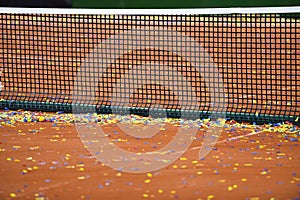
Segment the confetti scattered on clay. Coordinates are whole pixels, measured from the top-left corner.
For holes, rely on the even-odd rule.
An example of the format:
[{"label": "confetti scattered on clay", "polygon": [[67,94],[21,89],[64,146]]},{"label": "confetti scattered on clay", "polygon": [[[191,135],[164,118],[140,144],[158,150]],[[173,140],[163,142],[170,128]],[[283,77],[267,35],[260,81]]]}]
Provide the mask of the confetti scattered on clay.
[{"label": "confetti scattered on clay", "polygon": [[[255,124],[239,123],[233,120],[227,121],[224,119],[219,119],[216,121],[211,121],[208,119],[186,120],[182,119],[164,118],[155,118],[145,117],[134,115],[125,116],[110,114],[111,115],[101,114],[88,114],[80,115],[69,114],[61,112],[53,113],[38,112],[24,111],[20,110],[18,111],[3,111],[0,115],[0,119],[1,125],[13,125],[17,122],[46,122],[59,123],[63,123],[68,124],[78,122],[92,122],[97,123],[103,125],[110,125],[118,123],[129,123],[142,126],[148,125],[163,124],[167,123],[185,128],[196,127],[200,129],[204,129],[213,126],[217,126],[232,130],[239,129],[250,129],[254,132],[277,132],[285,134],[295,134],[296,137],[300,134],[299,127],[288,122],[271,124],[259,125]],[[290,140],[292,141],[296,141],[299,139],[291,137]]]},{"label": "confetti scattered on clay", "polygon": [[[300,133],[299,127],[287,122],[283,123],[261,125],[240,123],[222,120],[215,122],[208,120],[154,119],[132,115],[128,116],[110,115],[85,115],[79,118],[71,114],[61,112],[52,113],[20,111],[5,111],[0,114],[0,158],[1,166],[0,176],[4,177],[5,183],[1,182],[0,195],[4,199],[22,198],[29,199],[96,199],[100,196],[112,199],[218,199],[226,198],[251,199],[283,199],[287,197],[294,199],[298,196],[300,189],[299,153],[300,147],[299,143]],[[114,170],[106,166],[94,158],[81,143],[76,131],[74,124],[79,121],[92,122],[105,127],[112,142],[127,151],[140,152],[153,151],[161,148],[171,140],[173,132],[180,126],[185,128],[198,127],[198,132],[191,147],[173,163],[163,160],[170,165],[163,169],[142,174],[133,174],[122,172],[122,168]],[[116,125],[118,123],[128,123],[133,124],[137,127],[167,123],[172,125],[160,130],[159,139],[135,139],[122,134]],[[223,127],[222,132],[217,144],[205,158],[198,159],[196,150],[200,149],[206,133],[212,125]],[[148,163],[152,161],[144,161]]]}]

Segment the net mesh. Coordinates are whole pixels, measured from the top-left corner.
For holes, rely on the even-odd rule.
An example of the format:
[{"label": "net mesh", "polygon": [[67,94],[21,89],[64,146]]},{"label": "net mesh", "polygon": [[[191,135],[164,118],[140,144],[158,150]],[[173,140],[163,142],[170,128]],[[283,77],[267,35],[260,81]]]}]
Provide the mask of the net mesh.
[{"label": "net mesh", "polygon": [[[300,22],[297,18],[300,13],[289,13],[287,17],[281,13],[273,14],[258,13],[240,14],[180,15],[134,15],[130,14],[114,15],[88,14],[41,14],[25,13],[0,13],[0,63],[1,77],[0,108],[49,111],[72,111],[72,104],[80,104],[83,110],[91,106],[99,113],[112,113],[111,107],[130,108],[130,113],[144,115],[149,115],[149,109],[166,110],[169,117],[177,117],[186,110],[194,110],[198,117],[209,116],[216,107],[225,112],[227,117],[242,121],[271,122],[288,120],[297,123],[300,112]],[[212,94],[219,94],[216,99],[212,100]],[[74,90],[77,96],[73,98]]]}]

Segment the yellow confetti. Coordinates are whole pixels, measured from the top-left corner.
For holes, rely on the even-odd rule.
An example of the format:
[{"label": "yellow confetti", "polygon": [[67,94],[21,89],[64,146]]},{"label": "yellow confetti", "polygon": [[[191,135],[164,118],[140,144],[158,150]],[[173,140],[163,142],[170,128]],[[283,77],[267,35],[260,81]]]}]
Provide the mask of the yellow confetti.
[{"label": "yellow confetti", "polygon": [[240,179],[244,182],[246,182],[248,180],[245,178]]},{"label": "yellow confetti", "polygon": [[79,180],[84,180],[86,178],[84,176],[80,176],[76,178]]},{"label": "yellow confetti", "polygon": [[299,181],[300,181],[300,178],[296,177],[293,177],[294,180]]},{"label": "yellow confetti", "polygon": [[27,157],[26,160],[30,161],[30,160],[34,159],[31,157]]},{"label": "yellow confetti", "polygon": [[35,200],[45,200],[47,198],[43,197],[36,197]]},{"label": "yellow confetti", "polygon": [[9,196],[13,198],[14,197],[16,197],[16,194],[14,193],[10,193]]},{"label": "yellow confetti", "polygon": [[186,161],[188,159],[184,157],[181,157],[180,160],[182,161]]},{"label": "yellow confetti", "polygon": [[214,195],[208,195],[207,199],[213,199],[214,197]]},{"label": "yellow confetti", "polygon": [[77,170],[79,171],[83,171],[86,170],[82,167],[81,167]]},{"label": "yellow confetti", "polygon": [[151,181],[150,179],[147,179],[143,182],[148,183],[152,182]]},{"label": "yellow confetti", "polygon": [[37,166],[33,166],[34,171],[35,170],[38,170],[40,168]]},{"label": "yellow confetti", "polygon": [[169,192],[172,194],[176,194],[176,192],[177,191],[173,190]]},{"label": "yellow confetti", "polygon": [[158,191],[159,194],[162,194],[163,192],[162,188],[161,190],[160,188]]},{"label": "yellow confetti", "polygon": [[200,171],[199,172],[198,170],[197,175],[202,175],[204,173]]},{"label": "yellow confetti", "polygon": [[229,186],[227,187],[228,191],[232,191],[233,189],[233,187],[231,186]]},{"label": "yellow confetti", "polygon": [[147,177],[151,178],[153,176],[152,173],[147,173]]},{"label": "yellow confetti", "polygon": [[39,122],[42,122],[46,119],[42,116],[40,116],[38,119]]},{"label": "yellow confetti", "polygon": [[148,194],[144,193],[143,196],[144,198],[148,198],[150,196]]}]

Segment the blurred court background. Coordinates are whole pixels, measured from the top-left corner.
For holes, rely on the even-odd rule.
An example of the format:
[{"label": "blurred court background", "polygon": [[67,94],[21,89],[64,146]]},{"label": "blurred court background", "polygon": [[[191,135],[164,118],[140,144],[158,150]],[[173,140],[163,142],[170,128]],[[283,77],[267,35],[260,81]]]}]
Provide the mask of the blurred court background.
[{"label": "blurred court background", "polygon": [[46,0],[42,1],[38,0],[10,0],[8,1],[4,0],[0,0],[0,6],[26,7],[52,7],[57,8],[61,7],[86,8],[211,8],[224,7],[222,8],[231,7],[262,7],[269,6],[267,7],[280,6],[299,6],[300,2],[297,0],[272,0],[274,1],[262,0],[243,1],[229,0],[225,1],[219,0],[212,0],[208,1],[200,0],[154,0],[150,1],[128,0],[112,0],[108,1],[90,0]]}]

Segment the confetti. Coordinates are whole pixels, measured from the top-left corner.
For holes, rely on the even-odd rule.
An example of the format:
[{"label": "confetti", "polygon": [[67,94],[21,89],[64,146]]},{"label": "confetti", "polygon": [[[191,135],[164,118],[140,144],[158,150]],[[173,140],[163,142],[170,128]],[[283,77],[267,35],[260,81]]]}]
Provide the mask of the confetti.
[{"label": "confetti", "polygon": [[163,192],[162,188],[161,190],[160,188],[158,191],[159,194],[162,194]]},{"label": "confetti", "polygon": [[150,179],[147,179],[143,182],[148,183],[152,182],[151,181]]},{"label": "confetti", "polygon": [[13,198],[17,196],[16,195],[15,193],[10,193],[9,196]]},{"label": "confetti", "polygon": [[142,195],[144,198],[148,198],[149,196],[149,195],[145,193]]},{"label": "confetti", "polygon": [[175,190],[171,190],[170,193],[172,194],[176,194],[176,191]]},{"label": "confetti", "polygon": [[[0,153],[4,153],[3,160],[9,165],[17,165],[21,166],[17,172],[19,176],[26,178],[41,172],[59,173],[63,170],[72,173],[78,173],[73,177],[80,187],[84,187],[89,172],[87,163],[91,160],[99,169],[99,176],[92,174],[98,178],[92,188],[107,192],[103,190],[113,189],[116,181],[124,186],[120,191],[126,191],[127,187],[132,191],[138,192],[140,198],[156,198],[168,196],[174,199],[179,198],[179,194],[183,193],[183,188],[187,188],[198,181],[210,187],[220,186],[231,195],[247,189],[251,190],[249,185],[253,184],[253,177],[246,174],[245,169],[254,172],[256,178],[274,180],[276,169],[298,160],[297,154],[288,152],[287,145],[292,150],[297,148],[300,134],[299,127],[287,122],[283,123],[261,125],[240,123],[233,121],[226,121],[220,140],[212,152],[206,157],[200,160],[188,149],[186,154],[179,156],[177,161],[165,169],[149,172],[139,176],[122,172],[121,168],[117,171],[110,170],[102,173],[101,169],[106,169],[105,165],[97,161],[93,161],[94,157],[88,153],[78,153],[76,148],[69,148],[57,157],[51,157],[52,153],[59,154],[56,150],[50,150],[48,146],[43,146],[32,141],[26,146],[17,141],[1,148]],[[88,114],[82,120],[71,114],[61,112],[53,114],[49,113],[22,111],[5,111],[0,114],[1,126],[3,126],[31,121],[43,126],[44,123],[51,122],[51,127],[41,128],[35,127],[30,130],[16,129],[18,137],[30,138],[42,136],[53,141],[49,146],[61,143],[68,133],[63,127],[67,124],[83,120],[110,127],[108,137],[114,137],[112,141],[126,146],[125,150],[138,150],[142,153],[146,149],[133,145],[131,138],[122,138],[122,132],[117,129],[115,125],[120,122],[133,123],[138,127],[157,123],[168,123],[173,124],[175,128],[180,127],[196,127],[200,130],[194,138],[195,145],[200,145],[204,138],[203,133],[211,126],[221,126],[221,122],[216,123],[206,120],[158,119],[153,119],[133,115],[127,116]],[[279,180],[273,181],[275,185],[292,184],[299,188],[298,170],[294,170],[290,175],[289,180]],[[201,191],[196,189],[190,193],[191,197],[206,199],[211,199],[219,197],[218,191],[207,195],[205,188]],[[157,150],[166,141],[155,141],[155,145],[149,140],[140,140],[141,144]],[[52,187],[56,187],[56,180],[50,176],[43,176],[42,184]],[[236,183],[228,178],[228,174],[236,176]],[[41,156],[44,151],[50,154],[49,159]],[[165,134],[169,132],[170,126],[161,131]],[[27,151],[24,157],[18,157],[22,151]],[[21,190],[15,190],[15,195],[26,188],[22,186]],[[52,131],[56,134],[48,135],[42,133]],[[89,194],[83,194],[82,198],[89,199]],[[36,198],[45,198],[40,192]],[[171,163],[169,159],[163,159],[162,162]],[[277,141],[273,146],[268,140]],[[62,181],[58,187],[66,187]],[[29,187],[36,187],[33,183],[28,183]],[[226,150],[236,153],[228,155]],[[173,173],[177,181],[173,181]],[[74,141],[68,138],[64,141]],[[10,155],[7,151],[16,153]],[[254,135],[243,136],[250,133]],[[272,196],[276,197],[274,190]],[[147,186],[147,191],[142,189]],[[100,149],[97,155],[101,155]],[[82,159],[78,163],[76,159]],[[169,151],[161,154],[166,155]],[[79,187],[78,191],[83,192]],[[167,185],[163,184],[167,180]],[[37,181],[36,185],[40,186]]]}]

